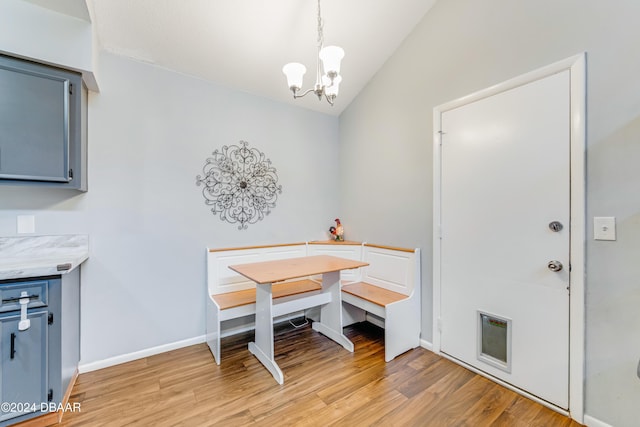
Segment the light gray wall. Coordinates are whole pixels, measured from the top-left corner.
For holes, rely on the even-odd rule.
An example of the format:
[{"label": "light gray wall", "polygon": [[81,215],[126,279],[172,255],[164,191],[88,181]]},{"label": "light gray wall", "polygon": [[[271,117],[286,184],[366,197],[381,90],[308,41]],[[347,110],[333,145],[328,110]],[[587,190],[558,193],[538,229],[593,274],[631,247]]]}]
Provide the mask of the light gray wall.
[{"label": "light gray wall", "polygon": [[[338,164],[330,160],[338,154],[338,118],[278,103],[139,62],[104,53],[100,57],[100,93],[90,93],[89,105],[89,191],[84,194],[60,190],[0,186],[0,235],[16,235],[16,215],[34,214],[37,234],[63,234],[86,233],[90,235],[90,258],[82,268],[82,360],[83,364],[204,335],[205,248],[302,241],[321,238],[338,213]],[[195,180],[213,150],[245,140],[272,160],[283,188],[275,207],[266,219],[242,231],[211,213]]]},{"label": "light gray wall", "polygon": [[[69,16],[22,0],[2,0],[0,4],[0,52],[25,58],[81,72],[88,86],[95,89],[96,85],[93,63],[92,28],[90,21]],[[86,9],[86,5],[81,6]]]},{"label": "light gray wall", "polygon": [[[586,410],[587,414],[614,426],[633,426],[640,420],[640,381],[635,374],[640,352],[640,285],[640,264],[637,259],[640,245],[640,99],[640,56],[638,52],[640,4],[637,0],[618,0],[611,2],[596,0],[535,1],[467,0],[440,0],[340,118],[343,217],[350,230],[349,238],[423,248],[423,296],[422,337],[429,342],[432,338],[432,113],[435,106],[584,51],[587,55],[588,100],[587,143],[587,205]],[[618,226],[618,240],[614,242],[592,241],[592,216],[616,216]]]}]

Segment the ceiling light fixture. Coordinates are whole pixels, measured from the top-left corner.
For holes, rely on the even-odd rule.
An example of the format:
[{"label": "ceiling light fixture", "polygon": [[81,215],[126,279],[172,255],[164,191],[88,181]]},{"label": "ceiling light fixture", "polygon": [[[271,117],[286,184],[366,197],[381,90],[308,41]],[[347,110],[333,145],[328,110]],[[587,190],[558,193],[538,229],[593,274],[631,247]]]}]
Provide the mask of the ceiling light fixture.
[{"label": "ceiling light fixture", "polygon": [[323,47],[323,21],[321,17],[320,0],[318,0],[318,14],[317,18],[318,26],[318,52],[316,82],[314,88],[307,90],[301,94],[298,94],[302,86],[303,76],[306,72],[306,67],[300,63],[288,63],[282,69],[287,78],[288,87],[293,93],[294,99],[301,98],[311,92],[315,93],[320,101],[324,95],[329,104],[333,106],[335,99],[338,94],[339,88],[342,78],[339,73],[340,71],[340,63],[344,55],[344,50],[336,46],[331,46]]}]

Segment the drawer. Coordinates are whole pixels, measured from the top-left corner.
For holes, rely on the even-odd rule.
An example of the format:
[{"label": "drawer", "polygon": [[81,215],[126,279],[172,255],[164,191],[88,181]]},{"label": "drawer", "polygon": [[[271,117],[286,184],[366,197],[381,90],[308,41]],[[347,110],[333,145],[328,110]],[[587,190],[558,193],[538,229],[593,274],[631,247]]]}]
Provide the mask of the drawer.
[{"label": "drawer", "polygon": [[19,300],[22,292],[26,292],[30,300],[27,308],[33,308],[47,306],[48,302],[48,280],[34,280],[32,281],[24,281],[12,283],[5,283],[0,285],[0,312],[4,312],[16,310],[20,310],[20,305]]}]

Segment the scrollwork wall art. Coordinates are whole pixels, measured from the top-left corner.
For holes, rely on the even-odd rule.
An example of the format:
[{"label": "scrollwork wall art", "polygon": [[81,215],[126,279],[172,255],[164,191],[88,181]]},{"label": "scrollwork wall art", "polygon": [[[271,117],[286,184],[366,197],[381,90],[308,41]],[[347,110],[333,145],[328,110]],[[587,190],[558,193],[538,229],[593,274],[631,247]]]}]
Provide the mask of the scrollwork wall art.
[{"label": "scrollwork wall art", "polygon": [[282,193],[282,186],[278,184],[278,177],[276,173],[276,168],[271,165],[271,160],[266,158],[264,153],[255,148],[249,148],[247,141],[239,141],[238,145],[223,146],[221,150],[216,149],[206,161],[203,167],[203,175],[196,175],[196,185],[204,187],[202,191],[206,205],[212,206],[211,210],[214,215],[219,214],[221,220],[238,225],[239,230],[247,229],[249,224],[253,224],[264,219],[271,211],[275,207],[278,195]]}]

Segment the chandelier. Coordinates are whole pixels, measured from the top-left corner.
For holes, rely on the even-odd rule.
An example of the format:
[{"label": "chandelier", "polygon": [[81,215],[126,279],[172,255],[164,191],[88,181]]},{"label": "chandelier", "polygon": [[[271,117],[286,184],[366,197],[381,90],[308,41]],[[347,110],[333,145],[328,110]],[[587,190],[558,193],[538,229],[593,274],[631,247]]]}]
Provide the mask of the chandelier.
[{"label": "chandelier", "polygon": [[339,73],[340,71],[340,63],[344,55],[344,50],[336,46],[331,46],[323,47],[323,21],[321,17],[320,0],[318,0],[317,28],[318,36],[317,40],[318,44],[318,54],[316,70],[316,82],[314,88],[309,89],[300,94],[299,93],[302,87],[303,76],[306,72],[306,67],[300,63],[289,63],[284,66],[282,70],[286,76],[289,88],[293,93],[294,99],[300,98],[312,92],[321,100],[323,95],[332,107],[338,94],[339,88],[342,78]]}]

